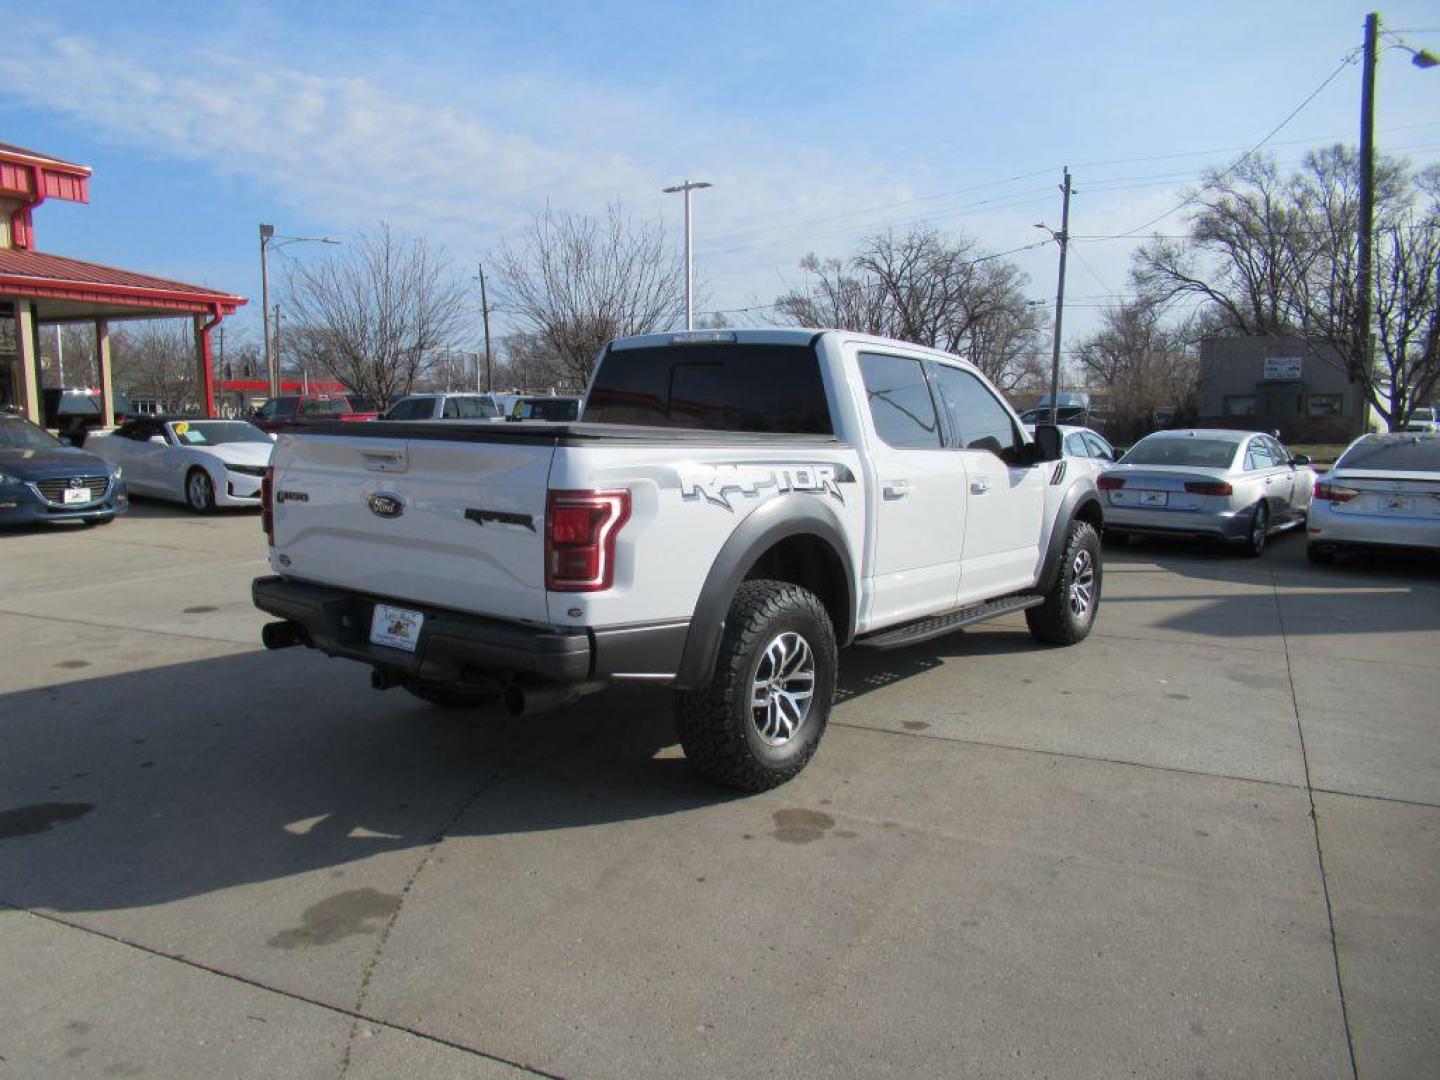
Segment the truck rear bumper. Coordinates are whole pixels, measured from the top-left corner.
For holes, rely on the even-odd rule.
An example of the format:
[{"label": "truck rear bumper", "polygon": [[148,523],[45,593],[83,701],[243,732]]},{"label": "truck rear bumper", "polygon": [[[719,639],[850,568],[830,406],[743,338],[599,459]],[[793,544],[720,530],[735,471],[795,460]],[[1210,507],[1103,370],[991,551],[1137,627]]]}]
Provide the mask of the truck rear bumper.
[{"label": "truck rear bumper", "polygon": [[[539,627],[441,609],[273,576],[254,579],[251,596],[256,607],[298,626],[306,643],[329,655],[348,658],[393,671],[407,679],[434,685],[457,685],[501,677],[526,676],[566,685],[611,678],[643,678],[664,681],[678,669],[689,622],[598,629]],[[425,621],[414,653],[369,641],[375,603],[391,603],[424,613]]]}]

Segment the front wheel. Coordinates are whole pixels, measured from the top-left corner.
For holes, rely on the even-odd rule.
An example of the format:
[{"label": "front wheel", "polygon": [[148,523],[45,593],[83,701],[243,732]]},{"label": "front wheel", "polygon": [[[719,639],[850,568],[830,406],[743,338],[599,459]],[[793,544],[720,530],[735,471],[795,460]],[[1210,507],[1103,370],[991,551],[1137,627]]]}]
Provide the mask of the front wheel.
[{"label": "front wheel", "polygon": [[728,612],[714,674],[708,687],[677,694],[675,713],[677,732],[688,761],[711,780],[749,792],[764,791],[790,780],[802,770],[814,754],[827,724],[833,697],[838,663],[834,628],[824,607],[815,595],[792,583],[752,579],[741,584]]},{"label": "front wheel", "polygon": [[191,468],[186,479],[186,501],[191,510],[203,514],[213,513],[215,507],[215,492],[213,482],[209,474],[203,468]]},{"label": "front wheel", "polygon": [[1093,526],[1081,519],[1070,524],[1060,570],[1043,603],[1025,611],[1026,621],[1033,637],[1041,643],[1067,645],[1078,643],[1087,636],[1093,626],[1100,600],[1103,571],[1100,540]]}]

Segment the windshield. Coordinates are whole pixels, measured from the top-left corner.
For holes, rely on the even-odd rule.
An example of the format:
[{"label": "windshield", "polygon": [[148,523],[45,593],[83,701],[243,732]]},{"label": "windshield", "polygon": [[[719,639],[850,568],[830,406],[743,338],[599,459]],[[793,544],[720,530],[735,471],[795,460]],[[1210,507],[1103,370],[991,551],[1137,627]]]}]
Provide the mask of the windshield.
[{"label": "windshield", "polygon": [[1136,444],[1121,460],[1119,464],[1202,467],[1224,469],[1231,465],[1240,444],[1234,441],[1183,436],[1158,438],[1151,436]]},{"label": "windshield", "polygon": [[0,449],[36,450],[53,448],[62,445],[58,440],[39,427],[19,419],[0,421]]},{"label": "windshield", "polygon": [[168,425],[177,443],[183,446],[215,446],[234,443],[271,443],[269,435],[246,421],[180,421]]},{"label": "windshield", "polygon": [[1367,439],[1358,442],[1345,452],[1336,464],[1335,469],[1360,469],[1408,472],[1416,471],[1440,472],[1440,440],[1432,436],[1389,440]]}]

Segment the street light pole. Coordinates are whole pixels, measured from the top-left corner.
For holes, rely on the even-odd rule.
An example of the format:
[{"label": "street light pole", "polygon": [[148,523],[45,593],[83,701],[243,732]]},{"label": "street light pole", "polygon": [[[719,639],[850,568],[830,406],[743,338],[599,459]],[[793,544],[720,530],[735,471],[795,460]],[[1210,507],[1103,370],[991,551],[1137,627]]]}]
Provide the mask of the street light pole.
[{"label": "street light pole", "polygon": [[683,184],[662,189],[663,193],[683,193],[684,204],[685,252],[685,296],[686,330],[693,329],[693,286],[692,282],[693,272],[691,191],[713,187],[709,182],[692,182],[687,179]]},{"label": "street light pole", "polygon": [[1362,384],[1368,391],[1373,377],[1370,350],[1374,181],[1374,95],[1377,60],[1378,14],[1370,12],[1365,20],[1361,99],[1359,221],[1358,253],[1356,277],[1356,323],[1352,363],[1355,374],[1363,373]]},{"label": "street light pole", "polygon": [[478,266],[482,305],[482,315],[484,330],[485,350],[486,392],[493,392],[493,373],[491,347],[489,313],[483,262],[478,262]]},{"label": "street light pole", "polygon": [[274,225],[262,223],[259,226],[262,284],[263,348],[268,387],[268,396],[274,398],[279,394],[277,374],[271,358],[269,312],[268,268],[267,255],[268,242],[274,235]]}]

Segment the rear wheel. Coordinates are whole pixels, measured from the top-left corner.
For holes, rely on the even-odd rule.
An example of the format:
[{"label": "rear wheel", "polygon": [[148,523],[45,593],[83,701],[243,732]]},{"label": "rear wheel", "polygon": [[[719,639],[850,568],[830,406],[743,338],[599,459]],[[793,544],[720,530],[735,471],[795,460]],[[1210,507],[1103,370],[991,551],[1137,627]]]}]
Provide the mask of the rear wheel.
[{"label": "rear wheel", "polygon": [[186,478],[186,503],[196,513],[207,514],[215,510],[215,490],[210,475],[204,469],[197,467],[191,469]]},{"label": "rear wheel", "polygon": [[1099,605],[1103,572],[1100,539],[1093,526],[1081,519],[1070,524],[1060,570],[1043,603],[1025,611],[1027,624],[1034,638],[1043,643],[1065,645],[1078,643],[1088,635],[1093,625]]},{"label": "rear wheel", "polygon": [[1263,500],[1256,504],[1252,514],[1248,532],[1242,548],[1245,554],[1251,557],[1259,557],[1265,549],[1268,540],[1269,514],[1266,504]]},{"label": "rear wheel", "polygon": [[709,687],[678,694],[675,713],[677,732],[687,759],[709,779],[753,793],[775,787],[799,774],[814,754],[827,723],[835,687],[837,652],[834,630],[826,610],[815,595],[794,584],[768,580],[751,580],[741,584],[728,612],[715,670]]}]

